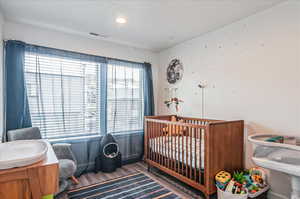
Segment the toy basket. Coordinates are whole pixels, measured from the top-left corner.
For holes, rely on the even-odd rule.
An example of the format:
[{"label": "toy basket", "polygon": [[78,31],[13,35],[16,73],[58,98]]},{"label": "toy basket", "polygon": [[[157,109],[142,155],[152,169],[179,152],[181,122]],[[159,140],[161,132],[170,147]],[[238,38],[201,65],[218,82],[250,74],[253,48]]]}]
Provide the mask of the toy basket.
[{"label": "toy basket", "polygon": [[246,194],[233,194],[229,192],[226,192],[222,190],[217,187],[218,191],[218,199],[247,199],[248,197],[248,193]]}]

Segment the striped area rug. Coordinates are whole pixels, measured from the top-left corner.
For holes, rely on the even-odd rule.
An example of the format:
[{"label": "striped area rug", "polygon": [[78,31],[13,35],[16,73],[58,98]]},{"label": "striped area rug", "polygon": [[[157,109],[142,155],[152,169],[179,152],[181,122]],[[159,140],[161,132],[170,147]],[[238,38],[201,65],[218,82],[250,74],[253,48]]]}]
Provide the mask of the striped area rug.
[{"label": "striped area rug", "polygon": [[137,173],[122,177],[107,181],[76,189],[69,191],[68,194],[69,199],[130,199],[175,199],[181,198],[172,192],[141,172],[137,172]]}]

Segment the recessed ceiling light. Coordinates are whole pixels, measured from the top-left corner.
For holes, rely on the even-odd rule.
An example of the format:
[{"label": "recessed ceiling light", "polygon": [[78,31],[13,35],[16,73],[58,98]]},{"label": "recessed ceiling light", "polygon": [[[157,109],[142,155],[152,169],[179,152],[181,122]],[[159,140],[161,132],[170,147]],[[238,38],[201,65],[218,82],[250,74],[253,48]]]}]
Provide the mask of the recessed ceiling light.
[{"label": "recessed ceiling light", "polygon": [[118,17],[117,19],[116,17],[116,22],[120,24],[124,24],[128,21],[126,19],[122,17]]}]

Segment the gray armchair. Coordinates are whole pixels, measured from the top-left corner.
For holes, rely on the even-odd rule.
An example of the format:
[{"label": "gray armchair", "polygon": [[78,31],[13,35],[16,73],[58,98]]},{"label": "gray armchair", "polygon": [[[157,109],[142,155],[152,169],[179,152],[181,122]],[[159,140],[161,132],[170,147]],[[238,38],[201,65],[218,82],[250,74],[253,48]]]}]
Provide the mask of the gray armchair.
[{"label": "gray armchair", "polygon": [[77,166],[77,162],[75,157],[71,149],[71,144],[63,143],[52,144],[55,153],[59,161],[60,178],[65,179],[71,178],[72,179],[74,183],[78,184],[79,183],[77,179],[74,176],[75,171],[76,173]]},{"label": "gray armchair", "polygon": [[[59,161],[60,186],[60,192],[64,191],[67,188],[68,184],[67,179],[71,178],[74,183],[79,184],[78,180],[74,177],[74,173],[76,172],[77,166],[77,162],[75,157],[73,153],[72,154],[71,145],[69,144],[64,143],[60,143],[58,144],[54,144],[52,145],[55,153]],[[35,139],[42,139],[41,134],[39,128],[35,127],[29,127],[31,128],[27,128],[12,130],[8,131],[7,134],[8,141],[22,140]]]}]

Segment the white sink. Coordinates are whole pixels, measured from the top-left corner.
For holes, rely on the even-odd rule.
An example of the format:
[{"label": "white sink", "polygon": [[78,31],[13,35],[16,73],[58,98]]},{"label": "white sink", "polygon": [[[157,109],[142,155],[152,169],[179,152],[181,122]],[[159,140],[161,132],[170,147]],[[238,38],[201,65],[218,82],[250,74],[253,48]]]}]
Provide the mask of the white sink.
[{"label": "white sink", "polygon": [[274,135],[264,135],[258,134],[260,135],[253,135],[248,137],[249,141],[254,145],[254,151],[252,159],[258,166],[269,169],[274,170],[285,173],[291,176],[291,180],[292,190],[291,199],[300,199],[300,146],[298,142],[297,143],[298,138],[294,137],[284,137],[283,142],[284,143],[280,143],[265,141],[269,138],[274,137]]},{"label": "white sink", "polygon": [[29,165],[45,159],[48,148],[47,144],[44,141],[40,140],[17,140],[19,141],[15,141],[3,143],[0,144],[0,169],[7,169],[16,167],[20,167]]}]

